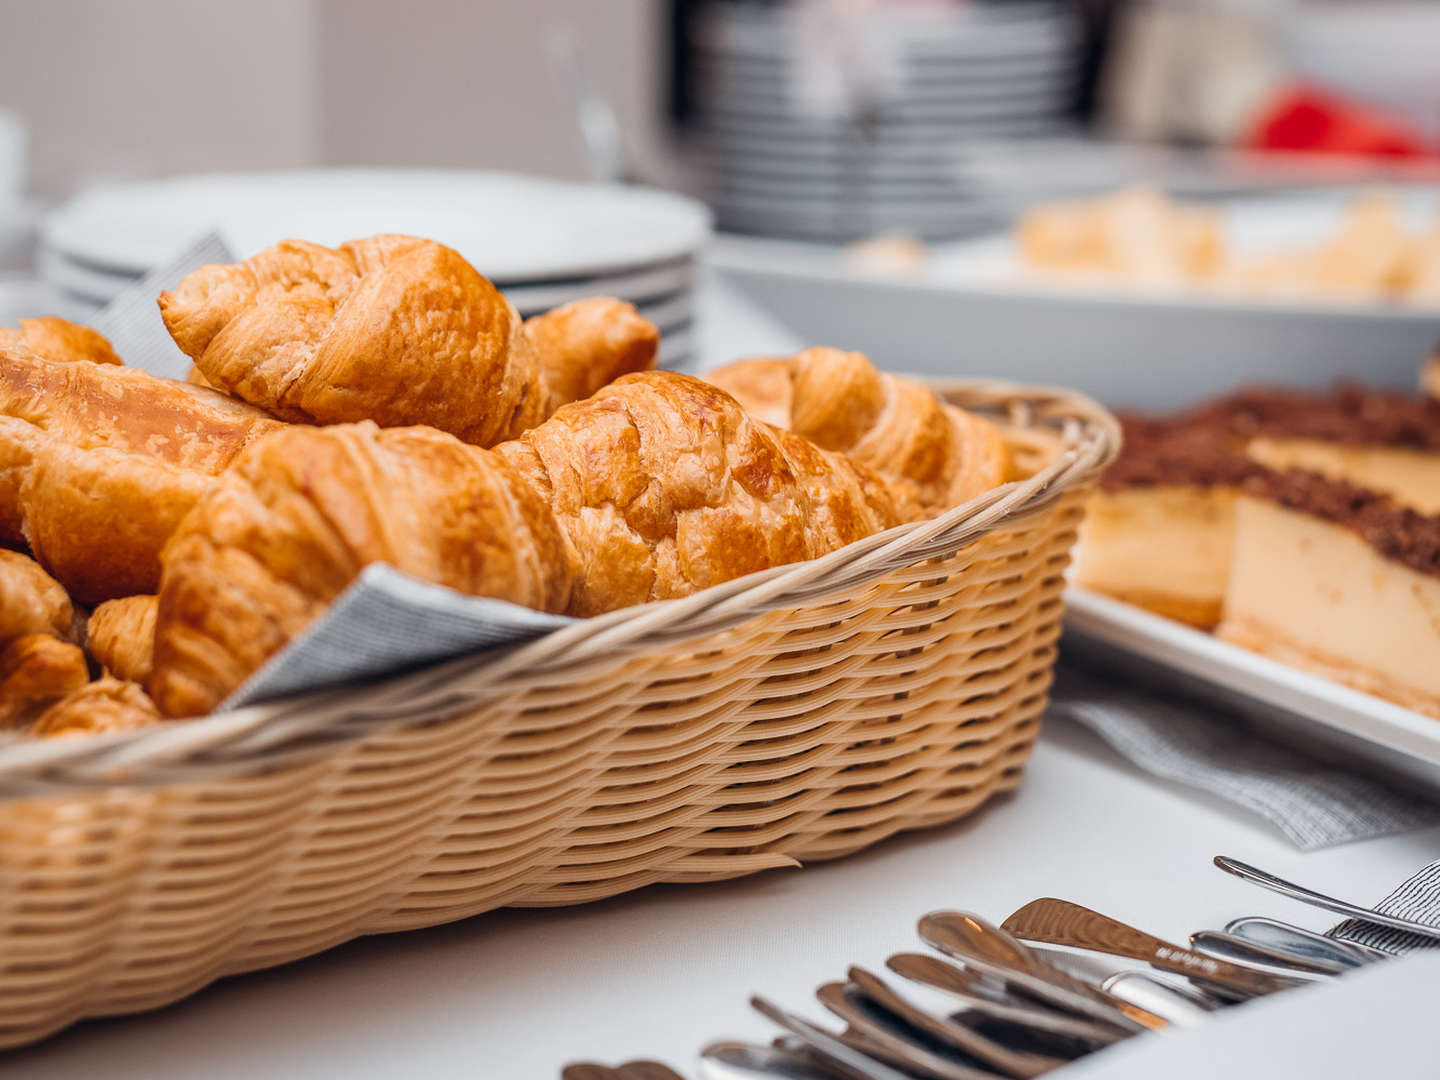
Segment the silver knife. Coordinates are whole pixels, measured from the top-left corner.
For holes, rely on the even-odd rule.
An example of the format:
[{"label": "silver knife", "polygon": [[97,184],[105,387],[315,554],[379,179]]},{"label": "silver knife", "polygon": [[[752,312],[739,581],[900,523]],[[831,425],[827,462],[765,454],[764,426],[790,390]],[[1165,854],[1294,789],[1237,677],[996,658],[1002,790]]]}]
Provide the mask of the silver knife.
[{"label": "silver knife", "polygon": [[1082,949],[1144,961],[1157,969],[1187,976],[1232,998],[1245,999],[1304,984],[1294,977],[1260,972],[1171,943],[1082,906],[1054,898],[1043,898],[1025,905],[1002,923],[1002,928],[1023,940]]}]

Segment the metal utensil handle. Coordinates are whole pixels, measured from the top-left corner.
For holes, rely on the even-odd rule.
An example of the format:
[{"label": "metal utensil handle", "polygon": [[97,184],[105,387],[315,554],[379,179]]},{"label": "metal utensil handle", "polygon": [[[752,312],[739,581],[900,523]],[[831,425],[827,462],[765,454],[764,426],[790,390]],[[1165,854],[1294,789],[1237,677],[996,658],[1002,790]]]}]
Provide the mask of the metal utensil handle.
[{"label": "metal utensil handle", "polygon": [[1322,982],[1355,969],[1351,966],[1332,960],[1296,953],[1273,946],[1257,944],[1242,937],[1222,931],[1202,930],[1191,935],[1189,941],[1191,948],[1198,952],[1245,967],[1283,977],[1290,977],[1312,982]]},{"label": "metal utensil handle", "polygon": [[798,1016],[785,1011],[761,996],[751,996],[750,1004],[756,1011],[853,1072],[873,1080],[911,1080],[905,1074],[851,1048],[831,1034]]},{"label": "metal utensil handle", "polygon": [[1002,924],[1003,928],[1024,939],[1080,948],[1144,961],[1159,969],[1202,980],[1207,984],[1250,996],[1264,994],[1298,985],[1297,981],[1252,971],[1166,941],[1082,906],[1053,898],[1042,898],[1024,906]]},{"label": "metal utensil handle", "polygon": [[1226,924],[1225,931],[1257,944],[1287,948],[1296,953],[1331,959],[1354,966],[1360,966],[1393,958],[1392,954],[1357,943],[1329,937],[1311,930],[1262,916],[1249,916],[1235,919]]},{"label": "metal utensil handle", "polygon": [[1329,896],[1285,880],[1232,858],[1224,856],[1216,856],[1213,861],[1218,868],[1249,882],[1307,904],[1374,924],[1440,940],[1440,928],[1385,914]]}]

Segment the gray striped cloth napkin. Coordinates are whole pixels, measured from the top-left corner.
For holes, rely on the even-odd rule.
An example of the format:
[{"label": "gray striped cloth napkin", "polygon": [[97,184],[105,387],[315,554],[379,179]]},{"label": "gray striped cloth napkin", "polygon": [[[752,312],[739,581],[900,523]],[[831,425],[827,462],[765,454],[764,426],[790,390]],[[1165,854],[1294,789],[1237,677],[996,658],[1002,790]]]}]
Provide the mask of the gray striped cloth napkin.
[{"label": "gray striped cloth napkin", "polygon": [[176,286],[186,275],[206,264],[235,262],[233,254],[217,233],[211,232],[199,238],[170,261],[155,268],[119,294],[91,320],[92,327],[107,337],[126,364],[160,376],[184,380],[192,363],[174,343],[164,325],[157,303],[159,294]]},{"label": "gray striped cloth napkin", "polygon": [[1268,821],[1300,849],[1311,850],[1440,823],[1440,805],[1391,788],[1367,776],[1346,772],[1292,747],[1265,740],[1213,710],[1184,700],[1155,695],[1114,679],[1105,680],[1062,663],[1053,693],[1049,719],[1075,722],[1094,732],[1124,758],[1152,775],[1193,787],[1249,810]]},{"label": "gray striped cloth napkin", "polygon": [[[1428,925],[1440,926],[1440,859],[1427,865],[1403,883],[1373,908],[1380,913],[1408,919]],[[1440,948],[1440,940],[1380,926],[1360,920],[1347,919],[1329,930],[1329,936],[1398,954],[1419,950]]]},{"label": "gray striped cloth napkin", "polygon": [[465,655],[529,640],[575,621],[572,617],[547,614],[499,600],[473,597],[413,579],[384,564],[375,564],[366,568],[324,615],[274,657],[223,704],[228,709],[316,689],[367,681]]}]

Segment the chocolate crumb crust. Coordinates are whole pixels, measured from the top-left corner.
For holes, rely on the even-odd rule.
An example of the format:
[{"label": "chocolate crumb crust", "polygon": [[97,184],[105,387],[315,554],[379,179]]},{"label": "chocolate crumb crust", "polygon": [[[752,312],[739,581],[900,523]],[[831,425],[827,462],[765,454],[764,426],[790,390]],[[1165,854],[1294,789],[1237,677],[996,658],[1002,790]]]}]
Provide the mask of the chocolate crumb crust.
[{"label": "chocolate crumb crust", "polygon": [[1356,445],[1387,446],[1440,452],[1440,400],[1342,382],[1325,393],[1255,385],[1175,413],[1161,415],[1119,413],[1125,439],[1121,454],[1101,480],[1104,490],[1172,484],[1199,486],[1236,486],[1264,470],[1244,455],[1244,444],[1256,436],[1307,439]]},{"label": "chocolate crumb crust", "polygon": [[1440,401],[1417,394],[1366,387],[1353,383],[1339,383],[1326,392],[1307,391],[1259,385],[1248,387],[1174,415],[1171,424],[1223,430],[1238,440],[1259,436],[1306,439],[1358,445],[1401,447],[1440,452]]},{"label": "chocolate crumb crust", "polygon": [[1440,576],[1440,515],[1427,516],[1397,503],[1385,495],[1309,472],[1294,470],[1279,472],[1261,470],[1241,484],[1244,493],[1337,524],[1353,531],[1382,555],[1423,574]]},{"label": "chocolate crumb crust", "polygon": [[1249,459],[1223,431],[1195,424],[1179,424],[1167,418],[1154,418],[1122,412],[1119,417],[1124,435],[1122,453],[1101,477],[1100,487],[1107,491],[1166,485],[1180,485],[1202,487],[1239,486],[1248,478],[1266,471],[1261,465]]}]

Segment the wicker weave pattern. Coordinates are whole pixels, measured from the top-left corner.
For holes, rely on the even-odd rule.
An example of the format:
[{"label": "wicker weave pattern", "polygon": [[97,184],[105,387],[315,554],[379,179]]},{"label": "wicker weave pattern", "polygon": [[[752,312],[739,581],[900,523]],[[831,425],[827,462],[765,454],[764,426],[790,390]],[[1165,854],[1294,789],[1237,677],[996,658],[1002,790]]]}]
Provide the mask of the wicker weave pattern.
[{"label": "wicker weave pattern", "polygon": [[[667,615],[638,638],[647,648],[613,646],[602,635],[632,633],[648,611],[595,622],[563,656],[565,677],[544,674],[545,653],[530,645],[497,662],[461,662],[377,687],[177,726],[160,742],[132,737],[56,755],[22,743],[0,751],[0,786],[13,800],[0,806],[0,1046],[22,1045],[83,1017],[135,1011],[174,1001],[219,976],[297,959],[362,934],[432,925],[507,905],[580,904],[659,881],[695,883],[844,855],[899,831],[952,821],[1017,782],[1038,730],[1058,638],[1062,577],[1082,510],[1083,490],[1115,448],[1108,419],[1083,400],[1042,399],[1099,438],[1076,451],[1084,433],[1039,425],[1033,397],[1020,398],[1015,448],[1060,469],[966,535],[984,509],[904,534],[871,545],[881,572],[847,573],[853,562],[762,576],[691,608],[691,633]],[[756,613],[754,590],[771,589],[780,602]],[[96,786],[123,765],[130,787]],[[64,798],[14,798],[34,789],[70,792]]]}]

